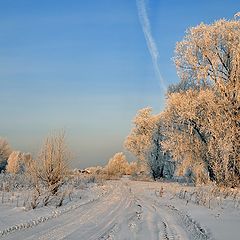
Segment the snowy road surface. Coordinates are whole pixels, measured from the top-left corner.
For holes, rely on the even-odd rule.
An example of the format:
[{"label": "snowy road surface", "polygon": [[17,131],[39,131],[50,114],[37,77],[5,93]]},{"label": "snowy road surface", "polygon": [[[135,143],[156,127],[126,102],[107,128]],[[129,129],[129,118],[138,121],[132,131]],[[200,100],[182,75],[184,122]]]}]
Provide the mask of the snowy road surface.
[{"label": "snowy road surface", "polygon": [[[4,239],[28,240],[32,239],[45,240],[75,239],[86,240],[104,240],[111,239],[128,240],[132,239],[141,240],[153,240],[157,239],[164,240],[211,239],[226,239],[224,235],[216,236],[212,235],[211,231],[203,224],[195,220],[188,214],[180,209],[184,204],[179,200],[172,200],[165,196],[168,189],[164,189],[163,197],[159,195],[158,187],[157,183],[132,181],[125,179],[118,181],[110,181],[106,184],[109,189],[107,193],[96,199],[57,216],[34,226],[24,229],[16,230],[2,237]],[[200,211],[206,211],[206,216],[211,220],[211,214],[208,209],[198,207]],[[228,232],[229,239],[234,239]],[[214,226],[216,230],[221,224],[220,225]]]}]

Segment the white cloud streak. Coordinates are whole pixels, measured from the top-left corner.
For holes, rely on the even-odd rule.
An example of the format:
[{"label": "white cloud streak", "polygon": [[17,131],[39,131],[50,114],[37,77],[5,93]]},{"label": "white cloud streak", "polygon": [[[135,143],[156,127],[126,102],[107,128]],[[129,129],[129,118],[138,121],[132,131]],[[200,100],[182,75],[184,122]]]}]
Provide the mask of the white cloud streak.
[{"label": "white cloud streak", "polygon": [[166,91],[166,86],[160,70],[159,61],[159,52],[151,31],[151,25],[148,16],[146,8],[145,0],[136,0],[137,7],[138,11],[139,18],[145,38],[148,48],[149,52],[151,56],[155,72],[157,76],[160,81],[160,85],[163,91]]},{"label": "white cloud streak", "polygon": [[234,15],[234,19],[237,20],[237,19],[240,20],[240,12],[238,12]]}]

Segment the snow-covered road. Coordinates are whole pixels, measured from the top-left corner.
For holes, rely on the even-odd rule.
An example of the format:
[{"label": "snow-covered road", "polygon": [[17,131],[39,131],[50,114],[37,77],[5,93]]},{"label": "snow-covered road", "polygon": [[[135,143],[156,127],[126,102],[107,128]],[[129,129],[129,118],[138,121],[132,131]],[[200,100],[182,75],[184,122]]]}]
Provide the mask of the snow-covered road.
[{"label": "snow-covered road", "polygon": [[[2,237],[5,239],[36,239],[43,240],[78,239],[83,240],[108,239],[131,240],[129,239],[144,240],[153,240],[157,239],[164,240],[212,239],[209,229],[204,229],[200,223],[193,219],[177,206],[182,203],[177,200],[176,204],[163,194],[163,196],[159,196],[158,185],[151,182],[147,182],[131,181],[127,179],[123,179],[118,181],[108,181],[106,185],[108,189],[107,193],[94,200],[74,208],[44,222],[28,228],[15,231]],[[163,191],[167,192],[167,188]]]}]

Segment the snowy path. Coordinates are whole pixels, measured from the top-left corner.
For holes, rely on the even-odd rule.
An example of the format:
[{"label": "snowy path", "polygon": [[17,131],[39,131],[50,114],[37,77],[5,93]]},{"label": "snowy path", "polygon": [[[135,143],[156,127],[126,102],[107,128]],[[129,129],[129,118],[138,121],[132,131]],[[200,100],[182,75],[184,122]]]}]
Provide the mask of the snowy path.
[{"label": "snowy path", "polygon": [[58,240],[62,239],[99,240],[108,240],[112,239],[127,240],[133,239],[140,240],[167,240],[210,239],[209,233],[187,215],[177,209],[174,205],[170,204],[168,198],[161,197],[156,194],[156,187],[153,186],[154,183],[138,182],[131,181],[127,179],[123,179],[120,181],[112,181],[108,182],[108,187],[112,190],[94,201],[88,203],[49,220],[45,222],[27,229],[21,229],[3,237],[3,239],[21,239]]}]

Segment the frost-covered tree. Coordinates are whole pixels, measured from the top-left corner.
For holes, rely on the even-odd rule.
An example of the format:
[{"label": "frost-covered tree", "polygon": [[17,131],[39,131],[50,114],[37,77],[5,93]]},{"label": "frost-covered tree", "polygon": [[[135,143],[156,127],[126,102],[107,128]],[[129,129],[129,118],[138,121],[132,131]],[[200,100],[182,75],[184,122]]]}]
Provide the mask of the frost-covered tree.
[{"label": "frost-covered tree", "polygon": [[8,159],[7,164],[6,171],[10,173],[14,173],[15,174],[20,172],[22,168],[23,171],[23,167],[22,154],[20,151],[13,151],[10,155]]},{"label": "frost-covered tree", "polygon": [[209,158],[209,152],[208,147],[210,134],[206,128],[208,124],[208,118],[206,118],[206,114],[211,109],[209,105],[214,96],[211,90],[198,91],[194,90],[187,90],[189,91],[170,94],[168,97],[167,106],[165,110],[162,114],[163,122],[165,126],[164,131],[165,139],[163,143],[164,149],[170,151],[173,157],[178,163],[178,174],[182,175],[186,172],[190,170],[196,173],[194,177],[196,182],[206,182],[209,176],[213,180],[215,180],[212,163]]},{"label": "frost-covered tree", "polygon": [[19,173],[23,173],[29,166],[30,163],[31,165],[31,154],[27,153],[22,153],[19,151],[13,151],[10,155],[8,159],[7,164],[6,170],[7,172],[16,174]]},{"label": "frost-covered tree", "polygon": [[152,108],[145,108],[140,110],[134,120],[134,127],[130,133],[125,141],[124,145],[125,145],[126,149],[133,153],[143,165],[145,165],[147,169],[150,173],[154,179],[163,177],[167,174],[169,177],[173,174],[172,169],[172,164],[170,160],[169,154],[165,151],[163,151],[161,143],[164,137],[162,134],[161,129],[162,128],[161,117],[160,115],[152,115]]},{"label": "frost-covered tree", "polygon": [[147,152],[146,157],[151,173],[154,179],[159,178],[172,178],[173,175],[175,171],[175,164],[171,157],[168,150],[163,149],[163,143],[166,137],[163,135],[165,127],[162,116],[162,113],[161,113],[155,116],[155,126],[154,130],[152,134],[151,145]]},{"label": "frost-covered tree", "polygon": [[6,169],[7,161],[8,158],[12,151],[10,146],[6,140],[0,137],[0,172]]},{"label": "frost-covered tree", "polygon": [[126,170],[126,174],[133,175],[138,173],[139,171],[139,167],[136,161],[131,161],[133,162],[130,162]]},{"label": "frost-covered tree", "polygon": [[207,169],[209,176],[219,184],[234,186],[239,185],[240,181],[240,155],[239,151],[240,147],[240,94],[240,21],[234,20],[219,20],[210,25],[202,24],[196,27],[189,29],[183,40],[177,44],[176,48],[175,61],[180,81],[177,87],[172,87],[168,99],[168,104],[165,116],[167,120],[168,131],[166,131],[167,139],[165,143],[166,148],[170,150],[177,159],[181,159],[185,161],[185,165],[193,168],[202,165],[203,171]]},{"label": "frost-covered tree", "polygon": [[33,160],[32,157],[31,153],[22,153],[22,161],[23,163],[22,168],[24,172],[28,171],[28,169],[32,163]]},{"label": "frost-covered tree", "polygon": [[156,125],[156,121],[152,115],[152,113],[151,115],[152,109],[148,107],[140,110],[139,111],[133,121],[134,127],[131,131],[129,135],[127,137],[124,144],[127,150],[128,150],[134,154],[139,160],[143,162],[146,161],[146,155],[148,151],[148,150],[151,146],[151,141],[154,129],[155,129]]},{"label": "frost-covered tree", "polygon": [[106,167],[107,173],[108,175],[119,176],[125,175],[129,165],[125,155],[121,152],[118,153],[116,153],[109,161]]},{"label": "frost-covered tree", "polygon": [[67,173],[68,169],[68,165],[70,156],[65,140],[65,133],[60,133],[58,134],[52,135],[46,139],[43,145],[37,160],[31,162],[28,169],[28,172],[32,178],[36,186],[42,184],[49,189],[49,190],[53,195],[57,193],[60,186],[64,183],[64,179]]}]

